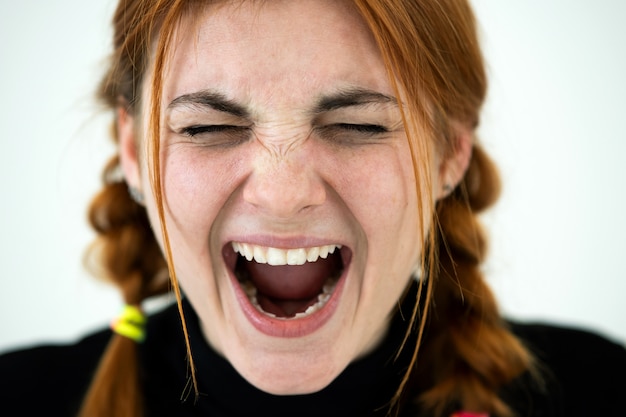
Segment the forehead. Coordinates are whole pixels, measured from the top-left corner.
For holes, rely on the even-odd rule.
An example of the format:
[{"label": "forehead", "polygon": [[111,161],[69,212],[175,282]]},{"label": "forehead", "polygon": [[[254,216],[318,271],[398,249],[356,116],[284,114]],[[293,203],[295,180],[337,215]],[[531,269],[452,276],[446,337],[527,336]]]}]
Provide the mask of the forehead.
[{"label": "forehead", "polygon": [[391,94],[386,72],[379,51],[367,26],[351,2],[336,0],[274,0],[266,1],[223,2],[207,6],[196,15],[183,19],[175,35],[174,47],[164,85],[165,101],[169,102],[178,95],[191,93],[200,89],[220,89],[234,96],[254,96],[265,101],[278,97],[285,99],[291,96],[314,95],[326,90],[355,87],[368,88]]}]

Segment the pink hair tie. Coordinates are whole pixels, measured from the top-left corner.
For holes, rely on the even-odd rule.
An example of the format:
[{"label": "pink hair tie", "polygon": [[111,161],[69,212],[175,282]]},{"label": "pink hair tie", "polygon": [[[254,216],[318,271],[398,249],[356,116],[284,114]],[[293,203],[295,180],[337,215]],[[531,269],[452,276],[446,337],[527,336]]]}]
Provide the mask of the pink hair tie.
[{"label": "pink hair tie", "polygon": [[489,413],[476,413],[464,411],[460,411],[451,415],[451,417],[489,417]]}]

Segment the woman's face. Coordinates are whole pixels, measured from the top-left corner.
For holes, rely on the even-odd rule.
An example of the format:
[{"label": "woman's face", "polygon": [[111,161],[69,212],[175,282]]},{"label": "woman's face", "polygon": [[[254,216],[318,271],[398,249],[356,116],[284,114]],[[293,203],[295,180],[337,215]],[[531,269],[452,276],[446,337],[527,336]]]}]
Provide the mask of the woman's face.
[{"label": "woman's face", "polygon": [[[418,213],[415,179],[408,145],[397,103],[376,44],[358,13],[342,1],[294,1],[248,2],[208,7],[195,26],[184,22],[174,40],[174,51],[164,78],[161,144],[162,172],[166,219],[177,275],[184,292],[199,315],[206,340],[250,382],[264,391],[277,394],[309,393],[325,387],[354,359],[368,352],[381,340],[423,247],[419,232],[420,216],[428,220],[431,213]],[[154,231],[160,230],[144,157],[137,167]],[[432,159],[431,170],[438,172],[439,161]]]}]

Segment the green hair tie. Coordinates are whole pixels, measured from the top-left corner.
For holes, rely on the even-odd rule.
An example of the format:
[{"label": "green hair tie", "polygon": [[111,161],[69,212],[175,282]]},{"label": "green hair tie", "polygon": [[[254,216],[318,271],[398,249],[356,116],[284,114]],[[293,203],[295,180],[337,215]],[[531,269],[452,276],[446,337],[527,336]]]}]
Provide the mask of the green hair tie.
[{"label": "green hair tie", "polygon": [[145,326],[147,319],[139,307],[131,305],[126,305],[118,318],[111,323],[111,328],[115,333],[128,338],[138,343],[140,343],[144,341],[146,334]]}]

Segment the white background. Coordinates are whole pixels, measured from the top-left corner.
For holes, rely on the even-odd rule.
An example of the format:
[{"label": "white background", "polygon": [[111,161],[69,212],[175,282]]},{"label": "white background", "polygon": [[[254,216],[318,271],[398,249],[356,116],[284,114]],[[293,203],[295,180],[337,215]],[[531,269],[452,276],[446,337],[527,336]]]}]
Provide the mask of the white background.
[{"label": "white background", "polygon": [[[538,319],[593,328],[615,339],[626,341],[626,264],[624,255],[626,230],[624,183],[626,176],[626,24],[626,2],[619,0],[473,0],[481,26],[481,35],[488,63],[491,87],[480,130],[482,141],[501,167],[504,186],[501,202],[485,218],[492,239],[490,258],[485,268],[506,315],[525,320]],[[80,258],[92,235],[85,222],[85,206],[98,187],[100,169],[113,150],[107,139],[108,120],[96,107],[91,95],[103,70],[109,43],[109,21],[114,8],[114,0],[0,1],[0,350],[42,341],[68,341],[107,323],[121,308],[117,292],[84,272]]]}]

